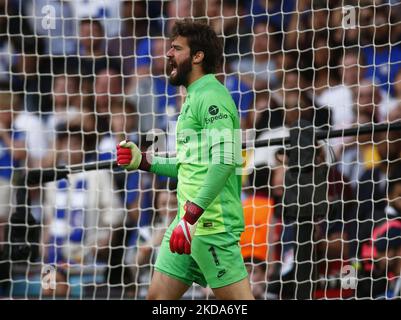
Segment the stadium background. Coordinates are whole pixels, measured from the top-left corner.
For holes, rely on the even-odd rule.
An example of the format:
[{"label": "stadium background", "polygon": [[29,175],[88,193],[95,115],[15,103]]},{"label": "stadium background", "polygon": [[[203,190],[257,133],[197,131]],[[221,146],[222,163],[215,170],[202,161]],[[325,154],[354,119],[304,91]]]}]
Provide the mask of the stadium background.
[{"label": "stadium background", "polygon": [[[48,168],[114,159],[115,143],[126,138],[138,143],[144,151],[150,146],[152,137],[158,136],[158,151],[174,151],[174,125],[186,92],[169,85],[164,72],[169,31],[177,18],[191,17],[208,22],[220,36],[224,45],[224,61],[218,77],[229,89],[238,107],[244,139],[248,146],[244,151],[243,203],[247,228],[241,240],[254,294],[259,299],[293,299],[301,285],[296,277],[297,221],[286,219],[283,199],[286,162],[282,147],[253,148],[252,141],[285,136],[294,120],[305,119],[321,130],[397,121],[401,116],[401,5],[399,1],[337,0],[330,1],[314,0],[251,1],[225,0],[120,1],[104,0],[0,0],[0,251],[0,297],[5,298],[61,299],[143,299],[146,295],[150,274],[164,230],[176,213],[175,181],[142,172],[127,173],[109,170],[90,171],[76,174],[55,182],[30,184],[23,177],[27,169]],[[320,156],[329,168],[327,196],[330,204],[327,214],[314,220],[313,245],[309,260],[315,267],[307,280],[314,284],[308,297],[315,299],[399,298],[401,283],[401,182],[400,169],[401,131],[376,132],[326,140]],[[11,218],[21,205],[17,190],[23,190],[22,203],[39,227],[38,255],[14,260],[8,253],[13,240],[9,232]],[[212,291],[195,286],[186,293],[185,298],[212,299]]]}]

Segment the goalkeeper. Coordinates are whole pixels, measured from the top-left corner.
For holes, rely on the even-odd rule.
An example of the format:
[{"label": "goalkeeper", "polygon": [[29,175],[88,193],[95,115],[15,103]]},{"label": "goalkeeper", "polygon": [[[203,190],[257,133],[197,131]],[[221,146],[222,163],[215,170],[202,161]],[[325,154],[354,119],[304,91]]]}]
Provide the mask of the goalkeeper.
[{"label": "goalkeeper", "polygon": [[128,170],[142,169],[161,175],[177,178],[178,213],[165,234],[155,266],[155,270],[149,290],[148,299],[180,299],[194,281],[204,287],[209,284],[217,299],[253,299],[245,266],[239,244],[240,236],[244,228],[243,213],[240,196],[241,188],[241,162],[236,161],[241,154],[241,144],[239,136],[239,121],[237,109],[227,89],[215,78],[214,73],[222,58],[222,48],[214,31],[207,25],[189,20],[176,21],[172,31],[171,46],[167,53],[169,81],[173,85],[186,87],[187,95],[177,122],[176,135],[177,156],[173,158],[153,157],[141,152],[133,142],[123,141],[117,146],[117,163]]}]

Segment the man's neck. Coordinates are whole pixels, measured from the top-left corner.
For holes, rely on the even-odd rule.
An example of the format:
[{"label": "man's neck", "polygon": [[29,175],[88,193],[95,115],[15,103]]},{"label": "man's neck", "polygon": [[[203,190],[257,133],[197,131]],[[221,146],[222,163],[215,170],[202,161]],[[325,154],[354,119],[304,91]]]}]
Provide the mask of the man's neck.
[{"label": "man's neck", "polygon": [[194,70],[189,74],[188,80],[188,84],[185,86],[187,90],[189,86],[196,81],[205,75],[205,73],[198,71],[198,72]]}]

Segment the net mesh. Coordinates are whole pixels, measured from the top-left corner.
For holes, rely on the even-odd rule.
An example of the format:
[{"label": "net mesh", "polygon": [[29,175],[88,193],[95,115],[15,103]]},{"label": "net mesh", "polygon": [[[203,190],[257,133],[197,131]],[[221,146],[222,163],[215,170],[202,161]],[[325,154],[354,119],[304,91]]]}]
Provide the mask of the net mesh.
[{"label": "net mesh", "polygon": [[[0,296],[4,298],[74,299],[142,299],[146,296],[164,232],[177,213],[176,180],[141,171],[129,173],[111,169],[80,171],[58,180],[27,176],[28,169],[51,170],[61,166],[114,160],[116,143],[127,138],[146,150],[156,141],[157,152],[175,152],[175,124],[186,94],[184,89],[170,85],[166,73],[166,52],[170,46],[169,35],[176,20],[188,17],[207,22],[218,34],[224,46],[224,60],[217,76],[230,92],[239,111],[244,147],[242,202],[244,210],[245,230],[240,241],[254,295],[260,299],[400,298],[401,228],[400,131],[370,132],[320,140],[312,153],[314,173],[323,175],[323,181],[308,180],[313,187],[311,194],[317,195],[320,185],[324,185],[324,209],[320,209],[318,198],[298,198],[294,204],[288,196],[290,173],[296,171],[299,186],[313,175],[299,167],[310,149],[300,147],[297,166],[284,143],[255,148],[255,141],[289,136],[293,123],[303,119],[315,130],[331,130],[394,122],[401,118],[401,4],[396,0],[381,1],[349,0],[249,1],[227,0],[118,1],[106,0],[0,0]],[[213,291],[195,284],[183,296],[188,299],[213,299]]]}]

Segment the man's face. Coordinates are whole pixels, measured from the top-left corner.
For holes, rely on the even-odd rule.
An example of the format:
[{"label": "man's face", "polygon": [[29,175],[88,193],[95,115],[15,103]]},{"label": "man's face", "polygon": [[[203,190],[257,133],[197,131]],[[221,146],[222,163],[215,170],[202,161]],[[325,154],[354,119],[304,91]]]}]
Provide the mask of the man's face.
[{"label": "man's face", "polygon": [[181,85],[185,86],[188,84],[188,80],[189,74],[192,70],[192,58],[190,54],[190,49],[186,38],[179,36],[172,41],[170,49],[167,53],[168,63],[167,73],[168,73],[170,84],[177,86]]}]

